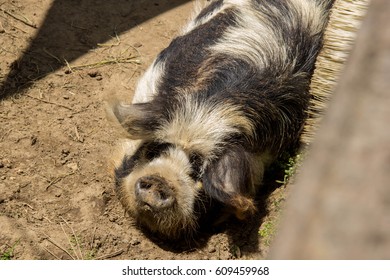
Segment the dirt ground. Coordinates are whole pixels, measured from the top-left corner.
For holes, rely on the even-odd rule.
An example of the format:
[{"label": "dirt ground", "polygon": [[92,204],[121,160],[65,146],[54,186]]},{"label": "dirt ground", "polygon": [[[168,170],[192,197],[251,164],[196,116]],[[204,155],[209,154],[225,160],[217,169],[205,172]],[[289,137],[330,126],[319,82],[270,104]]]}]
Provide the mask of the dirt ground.
[{"label": "dirt ground", "polygon": [[133,0],[102,1],[98,0],[70,1],[50,0],[3,0],[0,4],[0,242],[0,257],[11,259],[253,259],[265,258],[274,231],[278,213],[284,200],[285,192],[283,187],[265,186],[259,200],[260,210],[258,215],[245,223],[230,221],[215,233],[202,238],[197,246],[189,248],[178,248],[143,234],[125,214],[114,192],[109,159],[118,138],[118,133],[106,119],[103,100],[112,95],[130,101],[138,78],[160,50],[167,46],[191,13],[193,3],[181,0],[142,1]]}]

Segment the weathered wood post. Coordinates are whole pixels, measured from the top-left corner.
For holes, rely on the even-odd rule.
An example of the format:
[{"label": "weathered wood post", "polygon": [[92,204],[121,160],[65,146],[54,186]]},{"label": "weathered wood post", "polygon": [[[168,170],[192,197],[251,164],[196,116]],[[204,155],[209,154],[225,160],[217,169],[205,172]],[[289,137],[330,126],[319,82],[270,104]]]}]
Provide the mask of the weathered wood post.
[{"label": "weathered wood post", "polygon": [[344,73],[333,97],[330,107],[314,142],[310,153],[291,193],[278,236],[274,241],[269,255],[270,259],[390,259],[390,18],[390,0],[373,0]]}]

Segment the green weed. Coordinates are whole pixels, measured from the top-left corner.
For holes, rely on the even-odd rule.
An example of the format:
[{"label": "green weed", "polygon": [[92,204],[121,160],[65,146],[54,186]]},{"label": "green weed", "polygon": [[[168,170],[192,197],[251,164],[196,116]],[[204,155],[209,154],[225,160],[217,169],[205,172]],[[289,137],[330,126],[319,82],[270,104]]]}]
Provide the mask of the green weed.
[{"label": "green weed", "polygon": [[271,220],[273,221],[268,221],[263,223],[259,231],[259,235],[263,238],[263,241],[265,245],[269,246],[276,232],[276,228],[275,221]]},{"label": "green weed", "polygon": [[14,256],[14,252],[15,248],[19,242],[19,240],[15,242],[12,247],[11,247],[5,251],[0,255],[0,260],[12,260],[12,259]]},{"label": "green weed", "polygon": [[277,164],[280,169],[284,170],[284,175],[283,180],[276,180],[276,182],[285,185],[292,179],[301,165],[304,156],[302,152],[291,156],[290,154],[285,154],[280,157],[276,164]]}]

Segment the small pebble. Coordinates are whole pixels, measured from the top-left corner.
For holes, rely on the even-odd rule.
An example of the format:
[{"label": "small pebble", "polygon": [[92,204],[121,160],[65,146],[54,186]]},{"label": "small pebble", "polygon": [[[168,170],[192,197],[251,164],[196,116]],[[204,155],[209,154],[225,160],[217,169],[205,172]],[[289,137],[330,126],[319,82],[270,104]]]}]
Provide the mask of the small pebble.
[{"label": "small pebble", "polygon": [[78,170],[79,168],[77,163],[68,163],[67,166],[69,168],[73,171],[74,171],[74,172]]},{"label": "small pebble", "polygon": [[89,77],[90,76],[91,78],[95,78],[102,75],[97,71],[91,71],[87,73]]},{"label": "small pebble", "polygon": [[133,239],[135,240],[132,240],[130,244],[133,246],[139,245],[141,242],[137,239]]},{"label": "small pebble", "polygon": [[37,137],[33,135],[32,137],[31,135],[31,146],[32,146],[36,144],[38,139],[37,138]]}]

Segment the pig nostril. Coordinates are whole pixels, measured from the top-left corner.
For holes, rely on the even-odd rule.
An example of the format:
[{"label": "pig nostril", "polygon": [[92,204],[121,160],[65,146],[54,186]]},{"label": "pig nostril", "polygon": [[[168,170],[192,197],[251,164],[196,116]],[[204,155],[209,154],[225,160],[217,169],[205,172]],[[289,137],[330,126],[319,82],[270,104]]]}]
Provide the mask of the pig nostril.
[{"label": "pig nostril", "polygon": [[164,191],[160,190],[159,189],[158,194],[162,200],[167,200],[169,197]]},{"label": "pig nostril", "polygon": [[141,180],[141,181],[138,182],[138,186],[140,189],[144,189],[146,190],[151,188],[153,184],[146,181]]},{"label": "pig nostril", "polygon": [[151,208],[155,210],[167,208],[172,207],[175,201],[174,194],[172,190],[164,179],[160,177],[154,176],[146,176],[148,177],[143,177],[139,179],[136,183],[136,196],[137,200],[142,204],[139,205],[146,205]]}]

